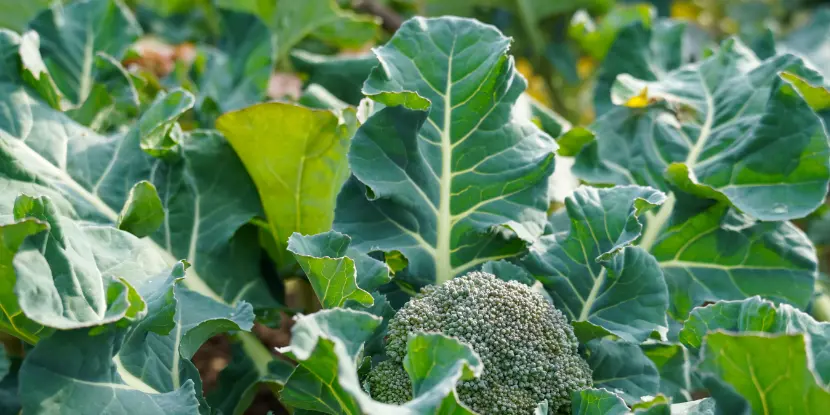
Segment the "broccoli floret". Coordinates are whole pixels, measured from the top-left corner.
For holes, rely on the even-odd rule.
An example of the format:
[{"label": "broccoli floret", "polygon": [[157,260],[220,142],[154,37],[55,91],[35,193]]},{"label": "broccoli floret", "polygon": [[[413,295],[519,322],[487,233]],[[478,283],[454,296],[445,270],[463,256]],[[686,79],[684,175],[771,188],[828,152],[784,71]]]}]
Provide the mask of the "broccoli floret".
[{"label": "broccoli floret", "polygon": [[391,360],[387,360],[378,364],[369,374],[364,382],[364,388],[377,400],[385,403],[396,404],[402,404],[412,399],[412,387],[410,378],[404,369],[398,362]]},{"label": "broccoli floret", "polygon": [[[561,312],[527,286],[515,281],[505,282],[488,273],[472,272],[438,286],[425,287],[421,293],[401,308],[389,324],[386,351],[390,359],[374,368],[367,383],[369,393],[377,400],[388,403],[398,403],[411,400],[411,387],[403,389],[402,366],[409,332],[440,332],[466,342],[479,354],[484,365],[483,374],[478,378],[457,384],[459,399],[480,414],[531,414],[541,401],[547,400],[550,413],[570,410],[570,393],[591,386],[591,373],[587,363],[577,354],[578,343],[571,327]],[[400,370],[390,368],[394,363]]]}]

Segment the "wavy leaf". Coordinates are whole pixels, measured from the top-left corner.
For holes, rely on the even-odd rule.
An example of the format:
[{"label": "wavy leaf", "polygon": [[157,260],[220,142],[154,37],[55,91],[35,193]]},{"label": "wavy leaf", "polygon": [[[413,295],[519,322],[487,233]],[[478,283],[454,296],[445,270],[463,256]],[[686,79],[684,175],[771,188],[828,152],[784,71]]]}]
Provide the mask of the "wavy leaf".
[{"label": "wavy leaf", "polygon": [[541,281],[552,298],[556,307],[568,316],[574,325],[577,336],[582,342],[611,333],[626,340],[638,342],[645,340],[654,332],[667,332],[666,311],[669,305],[665,282],[654,258],[642,249],[630,246],[640,235],[643,226],[637,217],[663,203],[665,195],[655,189],[633,186],[608,189],[580,188],[565,201],[567,214],[570,219],[570,231],[544,236],[531,247],[531,252],[521,262],[535,278]]},{"label": "wavy leaf", "polygon": [[363,89],[365,94],[388,107],[376,112],[357,130],[349,155],[349,163],[355,178],[349,181],[339,195],[334,228],[351,236],[355,247],[363,251],[401,251],[410,262],[405,275],[417,285],[445,281],[462,272],[488,261],[518,255],[527,243],[541,235],[547,206],[548,177],[552,174],[555,143],[527,119],[512,115],[514,104],[526,85],[506,53],[509,41],[494,28],[472,20],[453,18],[422,19],[414,18],[403,25],[386,45],[375,51],[381,65],[373,70]]}]

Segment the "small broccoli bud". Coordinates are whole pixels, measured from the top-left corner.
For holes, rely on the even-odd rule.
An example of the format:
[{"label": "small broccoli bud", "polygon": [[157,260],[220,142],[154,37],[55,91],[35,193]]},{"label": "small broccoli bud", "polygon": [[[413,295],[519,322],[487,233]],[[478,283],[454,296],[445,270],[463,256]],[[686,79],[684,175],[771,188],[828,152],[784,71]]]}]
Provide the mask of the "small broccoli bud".
[{"label": "small broccoli bud", "polygon": [[[484,364],[483,374],[477,379],[459,382],[457,387],[460,400],[477,412],[483,414],[531,414],[541,401],[547,400],[551,413],[569,409],[571,392],[591,386],[591,373],[587,363],[577,354],[578,341],[564,315],[538,294],[525,285],[515,281],[505,282],[488,273],[473,272],[440,285],[428,287],[399,310],[389,325],[386,349],[391,361],[400,366],[406,353],[406,343],[410,332],[440,332],[468,343],[480,356]],[[370,393],[375,399],[385,402],[401,402],[403,395],[381,395],[370,388]],[[386,364],[382,369],[380,365],[375,370],[391,371]]]},{"label": "small broccoli bud", "polygon": [[410,379],[408,375],[402,366],[396,362],[391,360],[387,360],[378,364],[369,374],[364,382],[363,387],[377,400],[385,403],[396,404],[402,404],[412,399],[412,387]]}]

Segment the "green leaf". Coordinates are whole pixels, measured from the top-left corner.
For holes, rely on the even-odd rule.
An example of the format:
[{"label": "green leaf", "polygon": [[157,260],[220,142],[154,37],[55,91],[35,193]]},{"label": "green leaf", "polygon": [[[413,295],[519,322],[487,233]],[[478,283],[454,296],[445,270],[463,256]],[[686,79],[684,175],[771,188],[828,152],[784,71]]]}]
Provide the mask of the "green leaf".
[{"label": "green leaf", "polygon": [[371,116],[356,132],[349,155],[350,166],[356,178],[346,183],[338,198],[334,228],[351,236],[356,249],[363,251],[399,251],[408,259],[407,278],[419,285],[445,281],[484,262],[515,256],[543,232],[548,199],[548,178],[552,173],[555,142],[527,119],[510,115],[516,101],[526,85],[506,53],[509,41],[494,28],[469,19],[447,18],[428,19],[414,18],[405,23],[386,45],[375,51],[381,65],[373,70],[362,91],[376,101],[388,106]]},{"label": "green leaf", "polygon": [[617,415],[628,414],[629,410],[622,398],[615,394],[604,389],[586,389],[574,393],[572,396],[572,415]]},{"label": "green leaf", "polygon": [[361,87],[372,69],[379,64],[374,54],[369,54],[357,56],[331,56],[315,54],[301,50],[293,50],[291,54],[291,61],[295,70],[307,76],[306,84],[316,84],[322,86],[336,97],[350,105],[357,106],[363,97]]},{"label": "green leaf", "polygon": [[647,185],[667,191],[670,184],[699,197],[727,201],[748,215],[767,221],[794,219],[806,216],[823,202],[830,175],[830,148],[822,122],[802,96],[779,72],[785,70],[804,76],[809,81],[821,78],[793,55],[780,55],[761,62],[737,40],[728,40],[713,56],[698,64],[681,67],[665,74],[655,81],[643,81],[626,74],[618,76],[611,97],[618,105],[647,90],[648,99],[661,101],[645,108],[617,107],[596,121],[591,127],[598,137],[577,156],[574,172],[590,182]]},{"label": "green leaf", "polygon": [[645,354],[656,366],[660,374],[660,379],[659,392],[669,397],[675,401],[682,402],[690,399],[691,382],[690,377],[690,363],[687,349],[680,344],[652,342],[640,345]]},{"label": "green leaf", "polygon": [[95,85],[92,75],[96,53],[101,52],[120,60],[129,46],[141,35],[141,29],[128,9],[119,2],[112,0],[97,0],[76,2],[46,10],[29,23],[29,28],[36,31],[40,36],[40,50],[48,71],[64,97],[73,105],[79,105],[86,101],[92,92]]},{"label": "green leaf", "polygon": [[792,334],[805,333],[810,335],[809,349],[812,353],[813,369],[824,384],[830,384],[830,323],[818,322],[809,315],[786,304],[775,305],[758,297],[753,297],[740,301],[722,301],[703,307],[694,308],[679,335],[680,340],[695,353],[702,347],[704,337],[709,333],[720,330],[738,333],[753,333]]},{"label": "green leaf", "polygon": [[830,77],[830,56],[827,48],[830,37],[830,9],[824,8],[820,8],[811,13],[809,22],[803,26],[788,34],[779,44],[778,49],[787,52],[791,52],[798,55],[803,56],[809,61],[814,64],[824,77]]},{"label": "green leaf", "polygon": [[[685,319],[692,308],[707,301],[738,300],[757,295],[805,308],[812,298],[817,270],[815,252],[808,238],[795,226],[786,222],[759,222],[728,209],[723,204],[718,204],[673,226],[662,235],[652,251],[664,273],[670,294],[670,314],[679,319]],[[659,213],[652,220],[657,223],[660,219]],[[644,236],[641,246],[646,244]]]},{"label": "green leaf", "polygon": [[[803,334],[784,334],[780,335],[758,334],[733,334],[722,332],[714,332],[705,336],[701,357],[700,370],[708,372],[717,377],[719,385],[737,394],[748,403],[754,413],[780,413],[787,412],[803,414],[822,414],[830,405],[830,392],[820,385],[813,371],[813,366],[807,347],[807,336]],[[715,399],[720,408],[722,400],[716,394]]]},{"label": "green leaf", "polygon": [[291,375],[280,394],[281,401],[297,409],[340,414],[360,414],[379,415],[393,413],[412,415],[443,414],[473,414],[455,398],[455,385],[460,380],[478,376],[483,368],[477,355],[469,346],[441,334],[419,334],[411,338],[407,343],[406,369],[416,389],[413,400],[401,406],[395,406],[374,401],[363,389],[357,377],[357,364],[362,346],[380,324],[380,318],[364,312],[338,308],[322,311],[300,318],[293,327],[291,345],[281,350],[300,364]]},{"label": "green leaf", "polygon": [[21,407],[19,393],[19,381],[18,376],[20,367],[22,363],[22,358],[17,356],[12,356],[6,353],[6,348],[0,348],[0,366],[5,367],[5,372],[0,379],[0,413],[9,414],[15,414],[20,413]]},{"label": "green leaf", "polygon": [[289,272],[296,266],[296,262],[286,250],[289,236],[294,232],[305,234],[313,234],[330,230],[333,219],[333,209],[337,193],[348,176],[346,154],[356,121],[348,110],[343,113],[344,118],[340,119],[331,111],[312,110],[290,104],[268,103],[225,114],[217,120],[217,128],[224,133],[247,169],[259,192],[272,235],[277,245],[276,261],[282,272]]},{"label": "green leaf", "polygon": [[[17,198],[14,208],[16,219],[33,218],[49,225],[49,230],[28,237],[20,247],[13,261],[16,278],[14,293],[21,311],[30,319],[46,327],[66,330],[101,325],[125,319],[130,320],[140,319],[146,312],[146,304],[134,289],[136,285],[167,267],[164,258],[133,236],[110,227],[91,226],[80,224],[59,215],[48,197],[35,198],[23,195]],[[37,333],[27,333],[33,337]]]},{"label": "green leaf", "polygon": [[[631,5],[619,4],[612,8],[602,19],[599,23],[594,22],[586,12],[582,11],[575,13],[568,28],[569,38],[573,40],[590,56],[599,61],[603,61],[607,54],[610,47],[617,37],[619,31],[627,27],[638,25],[649,26],[655,14],[653,7],[647,4],[635,4]],[[619,57],[613,54],[614,60]],[[682,51],[674,51],[679,55]]]},{"label": "green leaf", "polygon": [[0,29],[0,49],[5,57],[2,63],[2,74],[0,80],[15,84],[31,86],[52,108],[61,108],[60,94],[45,65],[39,51],[40,40],[37,33],[30,31],[21,36],[4,29]]},{"label": "green leaf", "polygon": [[630,404],[638,402],[642,396],[654,396],[658,393],[660,377],[656,366],[643,352],[637,344],[622,342],[617,342],[606,339],[596,339],[586,343],[587,353],[587,361],[593,372],[593,383],[596,388],[606,388],[618,392],[625,402]]},{"label": "green leaf", "polygon": [[[294,232],[289,239],[287,250],[293,254],[303,269],[323,307],[328,308],[342,307],[350,300],[355,301],[365,306],[371,306],[373,302],[372,296],[366,291],[375,289],[391,280],[385,264],[363,255],[363,259],[355,260],[360,254],[349,250],[350,238],[334,230],[321,234],[306,236]],[[362,270],[359,265],[364,265]],[[370,272],[376,270],[381,272]]]},{"label": "green leaf", "polygon": [[161,158],[174,158],[182,135],[181,129],[177,122],[179,117],[194,106],[195,99],[193,95],[182,89],[178,89],[166,94],[160,93],[149,108],[143,114],[134,130],[134,134],[139,136],[141,150],[154,157]]},{"label": "green leaf", "polygon": [[135,184],[131,190],[118,218],[117,227],[122,230],[129,232],[139,237],[143,237],[154,233],[163,223],[165,219],[165,214],[162,203],[154,186],[149,181],[142,181]]},{"label": "green leaf", "polygon": [[628,341],[641,342],[655,332],[667,332],[666,311],[669,305],[666,286],[661,272],[654,258],[641,248],[629,246],[640,236],[642,225],[637,218],[645,211],[663,203],[666,195],[653,189],[635,186],[627,186],[610,189],[579,188],[565,203],[571,227],[570,232],[545,235],[531,247],[531,252],[521,262],[529,272],[544,285],[551,296],[557,309],[561,310],[573,323],[577,337],[584,342],[596,337],[612,333]]},{"label": "green leaf", "polygon": [[276,58],[275,39],[262,21],[250,14],[220,10],[223,35],[216,50],[210,49],[205,51],[207,60],[205,69],[196,80],[199,92],[196,106],[202,118],[202,125],[211,126],[214,119],[203,114],[207,99],[217,107],[220,114],[261,102],[265,95]]},{"label": "green leaf", "polygon": [[123,330],[109,330],[93,336],[90,329],[77,329],[68,331],[59,331],[42,341],[27,355],[20,373],[20,383],[23,412],[34,414],[59,414],[82,413],[113,414],[171,414],[176,415],[199,414],[199,403],[191,380],[186,381],[175,391],[161,393],[147,386],[139,387],[128,385],[118,373],[113,358],[117,353],[124,334]]},{"label": "green leaf", "polygon": [[105,131],[118,128],[122,124],[132,120],[137,114],[140,103],[138,93],[133,82],[131,74],[122,66],[120,62],[111,56],[98,52],[95,57],[89,80],[93,85],[87,98],[79,107],[71,109],[65,112],[73,119],[97,131]]}]

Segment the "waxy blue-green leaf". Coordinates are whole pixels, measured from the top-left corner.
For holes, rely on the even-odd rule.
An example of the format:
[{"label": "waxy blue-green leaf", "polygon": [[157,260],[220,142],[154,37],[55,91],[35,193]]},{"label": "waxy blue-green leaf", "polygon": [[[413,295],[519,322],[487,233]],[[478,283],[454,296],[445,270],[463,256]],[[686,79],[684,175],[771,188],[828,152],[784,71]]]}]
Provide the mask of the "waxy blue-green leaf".
[{"label": "waxy blue-green leaf", "polygon": [[0,349],[0,372],[3,372],[0,378],[0,413],[16,414],[21,412],[21,408],[18,383],[19,385],[19,380],[18,376],[20,367],[22,363],[22,357],[13,355],[7,352],[5,347]]},{"label": "waxy blue-green leaf", "polygon": [[573,393],[571,411],[573,415],[623,415],[629,413],[629,408],[621,397],[605,389],[586,389]]},{"label": "waxy blue-green leaf", "polygon": [[804,333],[809,334],[810,340],[809,345],[812,355],[813,370],[825,386],[830,383],[830,323],[818,322],[809,315],[786,304],[775,305],[758,297],[754,297],[741,301],[722,301],[703,307],[694,308],[679,335],[680,340],[695,353],[702,347],[703,340],[708,333],[720,330],[737,333],[752,333],[793,334]]},{"label": "waxy blue-green leaf", "polygon": [[721,388],[730,393],[713,393],[717,406],[739,407],[743,402],[750,408],[752,413],[776,413],[823,414],[830,405],[830,391],[823,387],[815,374],[808,346],[808,334],[792,334],[772,335],[764,333],[754,334],[734,334],[718,331],[705,336],[702,348],[699,370],[710,374],[709,389]]},{"label": "waxy blue-green leaf", "polygon": [[332,226],[335,198],[348,174],[346,155],[356,123],[352,110],[345,110],[340,118],[331,111],[310,109],[286,103],[267,103],[224,114],[217,121],[217,128],[223,132],[245,166],[259,192],[268,221],[268,226],[277,247],[272,254],[281,272],[290,273],[296,266],[296,261],[286,249],[290,235],[295,232],[303,234],[314,234],[327,231]]},{"label": "waxy blue-green leaf", "polygon": [[289,239],[287,248],[295,257],[308,278],[323,308],[344,307],[348,301],[354,301],[364,306],[372,306],[374,301],[370,292],[390,281],[389,271],[386,264],[348,248],[351,240],[348,236],[335,231],[330,231],[321,234],[306,236],[296,233],[292,234]]},{"label": "waxy blue-green leaf", "polygon": [[[817,271],[816,253],[807,237],[793,224],[786,222],[759,222],[729,209],[724,204],[717,204],[692,216],[665,231],[651,250],[663,270],[670,293],[670,314],[682,321],[694,307],[708,301],[739,300],[756,295],[789,303],[802,308],[806,307],[812,298]],[[679,202],[676,214],[681,222],[683,202]],[[650,219],[657,223],[660,219],[659,213]],[[647,224],[646,236],[650,227],[657,225]],[[644,236],[640,246],[646,245]]]},{"label": "waxy blue-green leaf", "polygon": [[555,142],[525,118],[513,116],[514,104],[526,86],[507,53],[509,40],[494,28],[472,20],[447,17],[432,19],[414,18],[405,23],[385,46],[375,50],[380,65],[374,69],[364,85],[363,92],[374,100],[388,106],[369,117],[354,136],[348,162],[356,179],[348,181],[339,195],[334,228],[351,236],[355,247],[363,251],[399,251],[408,259],[406,277],[416,284],[442,282],[488,261],[515,256],[543,232],[548,202],[548,177],[553,173]]},{"label": "waxy blue-green leaf", "polygon": [[[22,194],[15,202],[14,209],[15,219],[33,218],[49,225],[48,231],[30,235],[19,248],[13,260],[15,283],[14,288],[15,300],[9,304],[13,310],[17,305],[26,317],[46,327],[67,330],[101,325],[125,319],[132,320],[141,319],[146,313],[146,304],[134,287],[142,281],[166,268],[166,263],[159,253],[129,234],[110,227],[82,224],[58,214],[55,206],[48,197],[33,198]],[[35,332],[26,334],[37,336]]]},{"label": "waxy blue-green leaf", "polygon": [[66,113],[74,120],[99,132],[118,129],[124,124],[132,121],[137,114],[140,106],[138,93],[131,76],[118,60],[99,51],[93,61],[89,82],[93,84],[85,101],[76,108],[67,109]]},{"label": "waxy blue-green leaf", "polygon": [[374,54],[369,54],[357,56],[336,56],[320,55],[301,50],[291,51],[291,59],[292,65],[296,71],[307,75],[306,83],[320,85],[330,92],[339,99],[356,107],[363,98],[361,87],[373,68],[378,65],[378,61]]},{"label": "waxy blue-green leaf", "polygon": [[[273,306],[258,272],[258,258],[250,258],[253,254],[234,247],[245,242],[233,234],[260,211],[258,198],[254,187],[232,150],[217,133],[199,131],[181,136],[178,142],[169,143],[164,133],[178,129],[174,119],[192,105],[192,96],[179,89],[159,98],[132,129],[122,134],[107,136],[100,135],[76,123],[30,95],[22,86],[0,80],[0,89],[9,93],[3,96],[9,105],[8,117],[0,116],[0,189],[0,213],[9,214],[16,194],[49,195],[60,213],[69,217],[100,224],[114,225],[132,187],[137,182],[147,180],[156,187],[166,214],[162,227],[151,236],[159,250],[167,256],[170,265],[179,257],[193,264],[187,284],[201,292],[230,304],[244,298],[256,306]],[[163,160],[154,158],[142,151],[142,147],[169,158]],[[229,272],[238,273],[231,284],[227,284]]]},{"label": "waxy blue-green leaf", "polygon": [[456,399],[455,386],[459,380],[478,376],[483,369],[480,359],[469,346],[441,334],[421,334],[411,337],[407,345],[406,367],[414,386],[414,399],[401,406],[385,404],[373,400],[359,382],[357,372],[359,355],[363,344],[372,334],[380,323],[380,318],[364,312],[338,308],[319,312],[300,318],[292,329],[291,346],[281,350],[299,363],[280,393],[281,401],[299,409],[338,414],[362,414],[379,415],[391,413],[410,415],[445,414],[474,414]]},{"label": "waxy blue-green leaf", "polygon": [[120,415],[134,414],[139,415],[155,414],[162,415],[199,415],[199,404],[192,380],[185,381],[176,391],[161,393],[145,385],[125,383],[112,358],[117,354],[124,335],[124,330],[110,328],[93,336],[88,328],[57,332],[42,341],[27,355],[20,373],[20,387],[23,412],[29,414],[68,414],[88,413]]},{"label": "waxy blue-green leaf", "polygon": [[666,312],[669,306],[667,289],[660,269],[653,257],[641,248],[629,246],[640,236],[643,227],[638,218],[646,211],[663,203],[666,195],[653,189],[635,186],[627,186],[610,189],[580,188],[564,202],[571,227],[568,233],[562,232],[541,237],[521,263],[537,279],[541,281],[552,298],[557,309],[565,313],[574,326],[576,335],[583,342],[602,335],[613,334],[628,341],[641,342],[655,332],[667,332]]},{"label": "waxy blue-green leaf", "polygon": [[100,52],[113,57],[117,60],[121,59],[128,48],[141,35],[141,29],[129,10],[119,2],[114,0],[89,0],[74,2],[65,6],[57,6],[41,13],[29,23],[29,29],[37,32],[40,37],[40,50],[49,73],[63,96],[73,105],[79,105],[85,102],[95,87],[93,76],[96,54]]},{"label": "waxy blue-green leaf", "polygon": [[659,389],[660,375],[656,366],[643,352],[637,344],[625,342],[618,342],[606,339],[595,339],[586,344],[587,361],[592,370],[594,387],[605,388],[618,393],[626,403],[631,404],[638,402],[643,396],[655,396]]},{"label": "waxy blue-green leaf", "polygon": [[139,237],[143,237],[154,233],[164,222],[165,213],[157,191],[153,185],[147,181],[142,181],[135,184],[131,190],[118,218],[117,227],[122,230],[129,232]]},{"label": "waxy blue-green leaf", "polygon": [[[222,28],[218,48],[205,50],[205,68],[196,81],[198,88],[196,107],[202,126],[212,126],[216,115],[241,108],[261,102],[265,96],[276,57],[275,39],[262,21],[255,16],[245,13],[220,10]],[[218,113],[207,114],[209,108],[216,108]]]},{"label": "waxy blue-green leaf", "polygon": [[[786,70],[805,77],[809,81],[820,80],[820,76],[806,67],[800,59],[790,55],[779,55],[761,62],[737,40],[727,40],[714,55],[699,63],[680,67],[654,80],[644,81],[627,74],[618,75],[611,97],[618,106],[599,118],[591,127],[598,138],[578,154],[574,171],[579,176],[594,183],[633,184],[647,185],[666,191],[671,183],[689,193],[707,198],[727,201],[749,215],[767,221],[792,219],[806,216],[823,202],[830,175],[830,151],[827,134],[820,119],[797,89],[778,73]],[[645,92],[647,100],[660,101],[644,107],[627,101]]]},{"label": "waxy blue-green leaf", "polygon": [[[120,369],[120,374],[160,392],[175,391],[188,381],[194,382],[197,391],[201,391],[201,380],[198,372],[190,360],[199,347],[210,337],[229,331],[250,330],[253,324],[253,311],[249,304],[241,303],[233,307],[220,303],[188,289],[177,283],[185,277],[185,267],[179,262],[168,277],[162,275],[146,282],[138,288],[148,305],[148,317],[134,325],[124,338],[123,343],[115,359]],[[210,409],[200,392],[196,392],[200,402],[200,414],[211,414]]]}]

